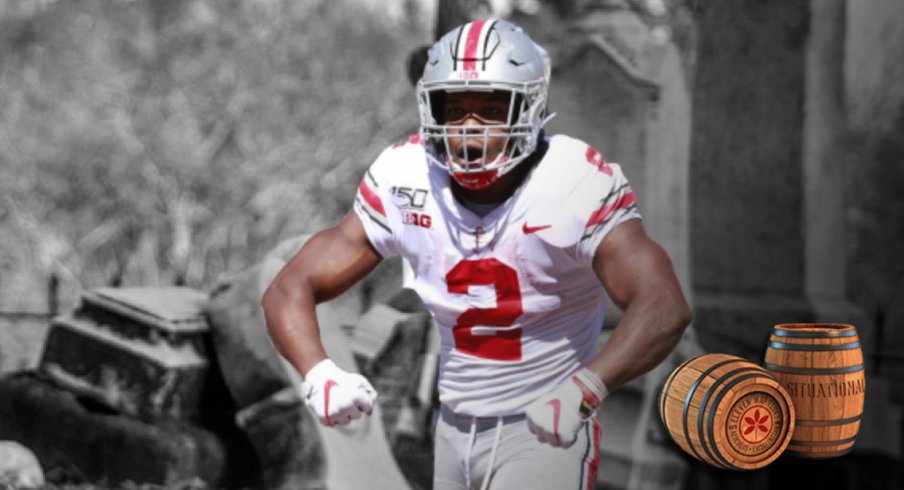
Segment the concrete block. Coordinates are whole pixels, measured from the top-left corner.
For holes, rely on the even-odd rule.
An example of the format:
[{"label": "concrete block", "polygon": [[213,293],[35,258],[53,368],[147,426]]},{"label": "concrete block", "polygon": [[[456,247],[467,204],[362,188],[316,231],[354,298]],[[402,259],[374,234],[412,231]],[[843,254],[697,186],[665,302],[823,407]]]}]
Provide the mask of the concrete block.
[{"label": "concrete block", "polygon": [[69,316],[54,319],[39,369],[46,376],[67,389],[115,411],[149,420],[167,417],[189,420],[198,419],[200,400],[208,374],[208,360],[190,342],[179,345],[120,335],[117,331],[102,327],[88,319]]},{"label": "concrete block", "polygon": [[149,420],[166,417],[193,420],[198,418],[200,401],[209,373],[208,348],[205,344],[208,327],[201,308],[207,297],[200,291],[181,287],[160,288],[100,288],[83,294],[80,306],[73,312],[53,320],[39,368],[41,372],[61,386],[112,410]]}]

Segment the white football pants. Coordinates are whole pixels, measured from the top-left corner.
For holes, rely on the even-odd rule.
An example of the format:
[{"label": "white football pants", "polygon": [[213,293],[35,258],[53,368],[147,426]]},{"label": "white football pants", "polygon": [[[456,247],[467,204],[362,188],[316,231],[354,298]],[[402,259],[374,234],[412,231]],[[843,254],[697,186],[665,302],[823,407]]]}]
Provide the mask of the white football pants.
[{"label": "white football pants", "polygon": [[599,461],[600,425],[595,418],[581,428],[576,443],[568,449],[556,448],[538,441],[536,436],[530,432],[524,414],[501,417],[474,417],[455,414],[443,405],[436,424],[434,456],[434,490],[471,490],[490,489],[499,490],[518,489],[593,490]]}]

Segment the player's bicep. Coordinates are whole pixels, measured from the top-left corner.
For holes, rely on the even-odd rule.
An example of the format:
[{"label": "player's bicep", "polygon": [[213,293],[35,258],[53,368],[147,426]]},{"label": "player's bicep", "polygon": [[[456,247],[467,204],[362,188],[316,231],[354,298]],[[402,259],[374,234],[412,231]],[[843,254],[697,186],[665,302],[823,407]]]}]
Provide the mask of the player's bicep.
[{"label": "player's bicep", "polygon": [[678,287],[670,258],[663,248],[647,235],[640,220],[634,219],[619,223],[599,244],[593,258],[593,269],[614,302],[620,309],[625,310],[628,306],[641,291],[654,291]]},{"label": "player's bicep", "polygon": [[317,302],[327,301],[343,293],[374,269],[383,259],[370,243],[360,219],[355,212],[349,211],[338,224],[314,235],[286,265],[275,280],[289,283],[297,281],[305,281],[311,288]]}]

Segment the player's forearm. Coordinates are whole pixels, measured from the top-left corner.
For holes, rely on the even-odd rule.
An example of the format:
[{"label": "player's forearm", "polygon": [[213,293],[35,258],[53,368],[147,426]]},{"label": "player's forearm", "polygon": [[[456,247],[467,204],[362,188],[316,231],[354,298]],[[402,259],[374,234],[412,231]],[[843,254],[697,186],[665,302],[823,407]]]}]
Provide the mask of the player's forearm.
[{"label": "player's forearm", "polygon": [[316,234],[305,245],[287,264],[276,277],[264,295],[261,302],[264,311],[269,334],[278,351],[301,373],[305,374],[316,364],[327,357],[320,339],[319,324],[316,314],[316,304],[335,298],[343,293],[377,266],[382,259],[370,245],[360,222],[353,211],[349,211],[337,225]]},{"label": "player's forearm", "polygon": [[612,391],[655,367],[669,355],[680,340],[683,333],[691,319],[691,310],[680,291],[674,292],[660,292],[647,298],[639,298],[632,302],[604,347],[586,367],[601,378],[608,390]]},{"label": "player's forearm", "polygon": [[316,315],[316,304],[314,290],[307,281],[301,281],[288,288],[278,277],[268,288],[261,301],[269,335],[279,353],[287,360],[303,375],[316,364],[327,357],[320,339],[319,326]]}]

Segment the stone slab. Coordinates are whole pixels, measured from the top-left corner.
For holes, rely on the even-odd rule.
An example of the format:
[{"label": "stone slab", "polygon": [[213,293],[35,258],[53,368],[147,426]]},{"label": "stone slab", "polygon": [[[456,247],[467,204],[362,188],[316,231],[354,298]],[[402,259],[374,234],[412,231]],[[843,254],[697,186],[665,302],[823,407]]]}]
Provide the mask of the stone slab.
[{"label": "stone slab", "polygon": [[206,332],[208,328],[204,318],[202,308],[207,299],[207,295],[200,291],[184,287],[168,287],[162,288],[142,287],[140,288],[99,288],[84,294],[82,299],[83,305],[90,305],[114,311],[123,316],[166,333],[179,334],[189,334]]},{"label": "stone slab", "polygon": [[230,393],[240,409],[260,401],[292,384],[279,355],[269,338],[260,302],[264,290],[272,278],[286,263],[281,260],[269,257],[257,265],[223,280],[213,292],[204,307],[211,329],[210,334],[215,347],[214,352],[217,358]]}]

